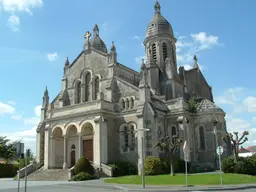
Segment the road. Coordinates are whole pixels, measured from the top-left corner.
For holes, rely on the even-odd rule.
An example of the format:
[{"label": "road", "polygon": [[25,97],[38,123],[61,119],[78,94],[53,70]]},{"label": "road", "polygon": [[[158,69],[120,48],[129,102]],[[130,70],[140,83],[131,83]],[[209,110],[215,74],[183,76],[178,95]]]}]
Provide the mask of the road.
[{"label": "road", "polygon": [[[56,181],[48,181],[50,182],[44,181],[29,181],[27,185],[27,192],[68,192],[72,191],[79,192],[127,192],[127,190],[115,188],[114,186],[106,184],[104,184],[103,180],[95,180],[97,181],[79,182],[70,182],[62,181],[64,182]],[[9,180],[1,180],[0,178],[0,192],[18,192],[17,187],[18,183],[17,181]],[[229,192],[239,191],[244,192],[255,192],[256,190],[252,188],[253,189],[241,190],[224,190],[222,191]],[[165,187],[165,192],[170,192],[181,191],[181,189],[177,190],[179,189],[171,188],[167,190]],[[19,192],[25,192],[24,187],[24,181],[21,182],[21,187]],[[159,192],[162,190],[154,189],[148,189],[150,190],[144,189],[143,191],[150,191]],[[191,188],[190,192],[194,192],[205,191],[203,190],[192,190]],[[137,191],[138,192],[143,192],[141,191],[143,190],[132,190],[133,192]]]}]

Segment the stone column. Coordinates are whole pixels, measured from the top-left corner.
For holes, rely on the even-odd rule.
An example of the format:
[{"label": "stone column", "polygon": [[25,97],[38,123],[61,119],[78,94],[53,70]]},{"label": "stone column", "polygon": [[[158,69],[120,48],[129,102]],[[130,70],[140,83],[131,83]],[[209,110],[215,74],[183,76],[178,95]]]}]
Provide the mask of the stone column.
[{"label": "stone column", "polygon": [[96,165],[100,165],[101,163],[106,164],[108,161],[108,152],[107,133],[107,126],[106,119],[100,116],[99,116],[94,119],[95,125],[94,131],[95,129],[94,136],[94,162]]},{"label": "stone column", "polygon": [[79,149],[78,153],[79,152],[78,156],[79,154],[79,160],[83,155],[83,142],[82,133],[78,133],[78,137],[79,147],[78,151]]},{"label": "stone column", "polygon": [[64,160],[63,158],[64,161],[63,165],[63,169],[67,169],[67,137],[65,134],[64,139]]},{"label": "stone column", "polygon": [[40,146],[41,140],[41,136],[40,132],[37,132],[36,139],[36,159],[37,163],[39,163],[41,158],[40,157],[41,152],[40,149],[41,147]]},{"label": "stone column", "polygon": [[45,134],[44,141],[45,139],[44,148],[44,168],[47,169],[49,168],[49,159],[50,153],[49,155],[50,149],[49,151],[50,146],[49,141],[49,136],[50,136],[48,128],[45,129]]},{"label": "stone column", "polygon": [[54,137],[50,136],[50,164],[49,166],[52,170],[53,166],[53,138]]}]

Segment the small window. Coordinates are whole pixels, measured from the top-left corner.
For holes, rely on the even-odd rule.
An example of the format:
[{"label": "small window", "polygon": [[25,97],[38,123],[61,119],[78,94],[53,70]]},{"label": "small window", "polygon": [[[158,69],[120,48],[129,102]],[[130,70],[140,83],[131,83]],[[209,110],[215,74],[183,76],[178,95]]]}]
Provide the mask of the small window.
[{"label": "small window", "polygon": [[77,88],[76,86],[77,90],[77,103],[80,103],[81,101],[81,83],[80,80],[77,84]]},{"label": "small window", "polygon": [[162,44],[163,58],[164,62],[165,61],[167,57],[167,45],[168,44],[164,43]]},{"label": "small window", "polygon": [[135,147],[135,137],[134,126],[132,125],[130,129],[131,137],[131,151],[134,151]]},{"label": "small window", "polygon": [[122,98],[122,108],[125,109],[125,102]]},{"label": "small window", "polygon": [[129,107],[129,99],[127,97],[126,102],[127,109],[129,109],[130,105]]},{"label": "small window", "polygon": [[75,150],[75,146],[74,143],[71,147],[72,150]]},{"label": "small window", "polygon": [[155,42],[152,46],[152,52],[154,61],[156,62],[157,60],[156,45]]},{"label": "small window", "polygon": [[124,146],[123,151],[126,152],[128,151],[129,141],[128,128],[126,127],[124,127],[124,133],[123,131],[124,137]]},{"label": "small window", "polygon": [[134,106],[134,100],[131,96],[130,103],[130,107],[133,108]]},{"label": "small window", "polygon": [[204,127],[201,126],[199,129],[200,143],[200,149],[204,150],[205,148],[205,138]]}]

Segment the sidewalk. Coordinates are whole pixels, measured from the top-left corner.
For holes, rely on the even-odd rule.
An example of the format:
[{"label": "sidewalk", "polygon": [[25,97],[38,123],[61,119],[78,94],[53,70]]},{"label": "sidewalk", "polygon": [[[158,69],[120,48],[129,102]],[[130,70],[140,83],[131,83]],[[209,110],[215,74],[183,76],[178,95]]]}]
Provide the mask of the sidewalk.
[{"label": "sidewalk", "polygon": [[222,187],[220,186],[214,185],[216,186],[191,186],[187,187],[183,186],[154,186],[146,185],[145,189],[143,189],[141,185],[115,185],[114,187],[117,189],[129,192],[131,191],[135,192],[142,191],[152,191],[156,192],[167,191],[207,191],[215,191],[234,190],[239,190],[250,189],[255,188],[255,192],[256,190],[256,184],[247,184],[241,185],[243,184],[239,185],[223,185]]}]

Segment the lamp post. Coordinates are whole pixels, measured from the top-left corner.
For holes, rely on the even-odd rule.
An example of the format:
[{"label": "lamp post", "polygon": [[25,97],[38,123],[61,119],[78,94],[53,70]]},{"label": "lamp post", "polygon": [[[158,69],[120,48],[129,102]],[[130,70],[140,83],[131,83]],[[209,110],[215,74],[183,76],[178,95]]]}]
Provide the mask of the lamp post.
[{"label": "lamp post", "polygon": [[143,129],[138,129],[134,131],[137,132],[143,132],[143,136],[141,136],[141,144],[142,142],[141,146],[142,150],[141,148],[142,153],[141,151],[142,165],[142,170],[141,168],[142,176],[142,187],[145,188],[145,173],[144,166],[144,162],[145,154],[144,156],[145,151],[144,140],[144,133],[150,131],[150,129],[142,128]]},{"label": "lamp post", "polygon": [[188,187],[188,177],[187,164],[189,160],[189,153],[190,151],[188,143],[188,136],[187,131],[189,130],[185,130],[184,126],[183,122],[184,123],[188,124],[189,123],[188,119],[183,117],[184,116],[179,116],[181,117],[178,117],[177,121],[180,127],[184,132],[185,133],[184,136],[185,141],[183,147],[184,157],[185,163],[185,167],[186,183],[186,187]]},{"label": "lamp post", "polygon": [[222,150],[221,146],[218,145],[217,130],[216,125],[217,127],[218,121],[214,120],[212,121],[213,131],[215,135],[216,145],[216,152],[218,156],[219,163],[220,173],[220,182],[221,186],[223,186],[222,177],[222,170],[221,159],[221,155],[223,151],[223,148]]}]

